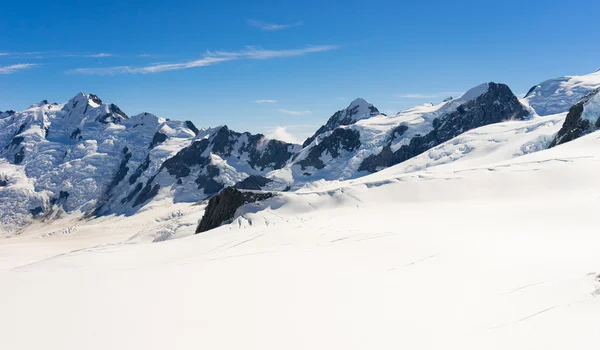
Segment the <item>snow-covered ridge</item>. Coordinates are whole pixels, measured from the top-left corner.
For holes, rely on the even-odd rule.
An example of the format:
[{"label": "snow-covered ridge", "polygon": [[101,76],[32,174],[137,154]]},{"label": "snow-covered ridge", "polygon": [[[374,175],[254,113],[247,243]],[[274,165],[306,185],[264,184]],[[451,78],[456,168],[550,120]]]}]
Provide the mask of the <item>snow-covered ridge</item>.
[{"label": "snow-covered ridge", "polygon": [[320,127],[313,136],[309,138],[303,143],[303,147],[307,147],[309,145],[320,135],[333,130],[339,126],[350,125],[355,123],[360,120],[367,119],[379,114],[379,112],[376,107],[361,98],[357,98],[352,101],[346,109],[337,111],[334,115],[329,118],[326,124]]},{"label": "snow-covered ridge", "polygon": [[575,104],[586,95],[595,89],[600,88],[600,70],[590,74],[577,76],[566,76],[548,80],[532,87],[524,98],[524,102],[530,106],[536,111],[538,115],[542,116],[566,112]]},{"label": "snow-covered ridge", "polygon": [[[199,129],[189,121],[174,121],[143,113],[130,117],[116,105],[103,102],[97,95],[80,93],[64,104],[40,102],[21,112],[5,111],[0,114],[0,196],[19,203],[14,210],[0,213],[2,230],[11,230],[33,219],[48,220],[68,214],[99,216],[110,214],[135,214],[154,201],[195,202],[211,197],[227,186],[256,190],[260,189],[286,191],[319,187],[327,183],[350,180],[391,167],[407,172],[484,157],[486,150],[497,149],[506,142],[502,159],[529,153],[585,135],[599,127],[597,99],[591,95],[599,74],[555,79],[539,84],[520,102],[507,85],[488,82],[474,87],[458,98],[445,100],[437,105],[427,104],[411,108],[390,116],[379,113],[377,108],[360,97],[332,116],[302,146],[268,139],[262,134],[239,133],[224,126]],[[494,130],[507,126],[519,132],[489,136],[489,141],[470,136],[482,126]],[[548,109],[557,100],[563,112],[541,117]],[[567,108],[568,101],[585,92],[584,96]],[[580,105],[576,113],[565,113]]]},{"label": "snow-covered ridge", "polygon": [[355,178],[390,166],[411,158],[470,129],[481,126],[506,120],[525,118],[527,112],[507,86],[502,84],[484,83],[469,90],[458,99],[448,99],[437,105],[426,104],[409,109],[392,116],[371,112],[377,109],[364,102],[359,102],[355,105],[370,106],[363,109],[370,112],[361,117],[346,123],[340,123],[340,116],[352,108],[352,104],[345,110],[339,111],[310,139],[310,143],[301,151],[292,160],[285,168],[270,173],[268,177],[282,187],[299,188],[310,182],[322,180],[341,180]]},{"label": "snow-covered ridge", "polygon": [[[165,188],[165,183],[170,181],[159,176],[165,162],[201,139],[211,144],[201,158],[208,161],[198,164],[192,182],[199,179],[200,173],[205,176],[203,186],[197,183],[187,188],[180,178],[172,177],[174,186],[163,194],[176,200],[200,200],[215,191],[203,192],[207,183],[219,183],[213,189],[236,183],[251,174],[262,174],[284,165],[299,146],[266,139],[263,135],[241,134],[229,130],[226,126],[201,130],[188,121],[167,120],[146,112],[130,117],[114,104],[103,102],[97,95],[80,93],[64,104],[50,104],[46,100],[33,105],[23,112],[8,111],[0,113],[0,177],[9,179],[0,188],[0,197],[17,204],[12,210],[3,210],[0,214],[0,230],[5,231],[15,229],[33,219],[53,219],[67,213],[80,213],[88,215],[99,215],[111,213],[134,213],[158,192],[154,184],[155,178]],[[220,172],[207,170],[211,165]]]}]

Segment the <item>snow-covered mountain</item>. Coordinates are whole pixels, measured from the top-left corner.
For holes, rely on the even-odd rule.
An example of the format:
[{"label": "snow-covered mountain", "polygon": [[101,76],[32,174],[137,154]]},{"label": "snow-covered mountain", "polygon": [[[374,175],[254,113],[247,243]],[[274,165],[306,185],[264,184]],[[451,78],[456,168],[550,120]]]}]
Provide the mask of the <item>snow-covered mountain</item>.
[{"label": "snow-covered mountain", "polygon": [[[131,117],[93,95],[78,95],[63,106],[41,102],[24,111],[0,113],[0,222],[4,230],[20,227],[29,220],[31,225],[0,240],[0,349],[21,349],[194,348],[319,349],[594,349],[600,312],[600,240],[597,227],[600,160],[600,93],[590,85],[577,91],[581,96],[570,105],[565,91],[517,100],[505,85],[489,83],[474,88],[459,99],[418,106],[391,116],[381,115],[360,99],[326,123],[304,148],[221,127],[199,130],[190,122],[170,121],[146,113]],[[288,191],[246,192],[227,187],[208,202],[196,202],[231,184],[237,187]],[[395,165],[396,152],[408,146],[415,155]],[[565,102],[548,114],[546,99]],[[365,162],[378,171],[359,170]],[[390,158],[381,156],[389,148]]]},{"label": "snow-covered mountain", "polygon": [[523,120],[530,114],[505,84],[485,83],[471,89],[458,99],[448,99],[437,105],[426,104],[402,111],[394,116],[379,114],[377,109],[362,99],[355,100],[344,110],[336,112],[317,132],[314,136],[306,140],[304,149],[297,154],[285,168],[271,173],[267,176],[282,187],[298,188],[307,183],[320,180],[339,180],[355,178],[402,162],[420,154],[469,130],[482,126],[509,120]]},{"label": "snow-covered mountain", "polygon": [[115,104],[105,104],[97,95],[80,93],[63,105],[51,104],[45,101],[33,105],[23,112],[4,112],[0,114],[0,205],[0,221],[3,230],[10,230],[21,226],[32,217],[47,219],[74,212],[89,215],[98,215],[110,213],[132,213],[162,190],[176,201],[197,201],[213,194],[225,186],[234,184],[251,174],[264,174],[284,165],[299,146],[267,139],[262,135],[240,134],[223,127],[199,130],[191,122],[167,120],[148,113],[143,113],[130,118]]},{"label": "snow-covered mountain", "polygon": [[586,95],[573,106],[570,109],[566,117],[565,123],[559,131],[552,143],[551,146],[555,146],[563,143],[568,142],[594,131],[600,128],[600,89],[596,89]]},{"label": "snow-covered mountain", "polygon": [[[204,206],[181,203],[153,203],[132,217],[100,217],[85,221],[64,219],[32,225],[24,233],[0,241],[0,324],[2,349],[98,349],[120,348],[167,349],[345,349],[586,350],[595,348],[600,311],[600,239],[596,217],[599,210],[600,139],[594,133],[549,149],[505,159],[528,137],[555,132],[560,125],[538,124],[561,116],[552,116],[493,124],[472,130],[408,161],[424,171],[404,173],[403,163],[351,181],[341,181],[308,191],[288,192],[240,208],[232,222],[198,235],[192,235]],[[448,150],[455,140],[476,148],[455,162],[426,167],[428,152]],[[169,234],[190,236],[150,245],[140,238],[142,234]]]},{"label": "snow-covered mountain", "polygon": [[240,189],[282,191],[306,191],[361,177],[388,168],[407,173],[452,164],[483,164],[492,160],[506,160],[563,143],[594,131],[600,126],[599,102],[600,72],[590,74],[549,80],[536,86],[520,101],[506,85],[490,82],[474,87],[457,99],[447,99],[437,105],[423,104],[389,116],[379,113],[376,107],[359,97],[346,108],[335,113],[302,146],[269,139],[260,134],[240,133],[223,126],[199,129],[190,122],[169,120],[145,113],[130,117],[116,105],[104,103],[97,95],[80,93],[63,105],[42,101],[21,112],[8,111],[0,113],[0,226],[3,231],[10,231],[40,219],[48,221],[69,214],[77,216],[94,217],[116,214],[133,215],[151,202],[166,200],[172,203],[194,203],[211,197],[229,185]]},{"label": "snow-covered mountain", "polygon": [[529,90],[524,99],[524,103],[532,107],[538,115],[543,116],[566,112],[574,105],[593,90],[600,88],[600,68],[595,72],[590,74],[578,76],[566,76],[548,80],[534,86]]}]

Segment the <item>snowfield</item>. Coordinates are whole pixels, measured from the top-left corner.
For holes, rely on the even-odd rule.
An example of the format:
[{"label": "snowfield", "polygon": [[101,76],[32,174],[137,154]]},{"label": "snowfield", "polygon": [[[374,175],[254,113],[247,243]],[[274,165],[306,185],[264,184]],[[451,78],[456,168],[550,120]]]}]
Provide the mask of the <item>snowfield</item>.
[{"label": "snowfield", "polygon": [[[410,161],[355,180],[333,182],[242,207],[231,224],[191,237],[204,206],[156,201],[134,216],[111,216],[85,221],[66,217],[48,224],[35,224],[21,234],[0,240],[0,349],[478,349],[597,349],[597,325],[600,320],[600,242],[596,216],[600,208],[600,135],[596,132],[558,147],[533,153],[527,151],[558,131],[565,113],[552,116],[486,126],[461,135],[461,146],[453,149],[453,139]],[[171,230],[183,238],[160,242],[160,231]],[[448,159],[456,152],[465,155],[451,161],[434,161],[435,154],[446,154]]]}]

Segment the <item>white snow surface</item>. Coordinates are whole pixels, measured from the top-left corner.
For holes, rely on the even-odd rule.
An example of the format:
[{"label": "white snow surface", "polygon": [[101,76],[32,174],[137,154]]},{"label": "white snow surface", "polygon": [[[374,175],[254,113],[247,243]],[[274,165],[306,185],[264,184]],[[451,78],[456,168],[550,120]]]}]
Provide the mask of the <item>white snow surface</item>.
[{"label": "white snow surface", "polygon": [[[478,146],[464,157],[451,163],[425,166],[431,159],[423,155],[418,171],[406,173],[403,164],[351,181],[342,181],[311,191],[284,194],[261,203],[241,207],[232,223],[199,235],[190,236],[203,207],[155,201],[133,217],[113,216],[86,221],[63,218],[46,225],[39,224],[17,236],[0,239],[0,324],[2,349],[366,349],[518,349],[529,350],[596,349],[597,325],[600,320],[600,256],[596,214],[600,208],[600,137],[597,132],[551,149],[510,158],[530,136],[543,136],[565,115],[524,122],[522,130],[513,121],[478,129],[464,135],[466,144]],[[160,242],[160,231],[173,230],[186,238],[150,244],[144,233],[153,232]],[[490,134],[510,140],[505,146],[491,147]]]},{"label": "white snow surface", "polygon": [[[399,349],[530,350],[595,349],[600,311],[600,257],[596,214],[600,208],[600,134],[596,132],[551,149],[547,147],[565,120],[567,110],[522,121],[507,121],[474,129],[402,163],[367,176],[355,177],[359,162],[383,146],[390,130],[403,123],[411,126],[406,137],[430,131],[432,119],[487,91],[485,84],[456,99],[437,105],[421,105],[392,116],[372,116],[343,127],[360,131],[362,147],[355,155],[342,155],[346,169],[325,153],[321,159],[329,160],[322,179],[298,184],[298,191],[281,193],[268,200],[240,207],[231,223],[198,235],[193,234],[207,203],[181,203],[173,198],[194,197],[194,182],[186,178],[179,188],[169,186],[174,180],[159,172],[155,181],[165,185],[153,201],[134,211],[93,218],[81,217],[83,205],[70,212],[56,212],[52,220],[34,221],[24,230],[0,233],[0,349]],[[195,137],[183,122],[170,122],[149,114],[100,125],[94,121],[111,107],[79,95],[65,105],[37,104],[16,116],[1,115],[0,148],[8,159],[15,157],[14,135],[24,138],[18,146],[28,147],[22,166],[0,159],[0,205],[0,217],[10,229],[30,220],[29,209],[47,202],[65,187],[85,204],[86,188],[93,192],[103,180],[99,177],[83,182],[87,171],[96,171],[107,163],[118,164],[125,146],[132,152],[129,167],[133,170],[148,157],[148,168],[135,183],[147,183],[164,161],[195,140],[210,138],[219,128],[201,130]],[[219,168],[222,182],[232,183],[244,177],[244,153],[225,159],[209,153],[211,163]],[[268,175],[280,183],[293,184],[297,170],[293,164]],[[147,146],[156,130],[169,137],[148,151]],[[76,183],[52,188],[52,182],[81,174]],[[586,103],[584,117],[597,113],[597,99]],[[125,180],[114,191],[126,195],[131,185]],[[82,140],[70,138],[75,126],[81,126]],[[93,109],[80,113],[69,112],[82,107],[77,100]],[[46,188],[37,183],[38,178],[48,182]],[[55,168],[68,176],[61,178]]]},{"label": "white snow surface", "polygon": [[532,107],[538,115],[543,116],[566,112],[583,97],[594,90],[600,88],[600,70],[590,74],[578,76],[568,76],[547,80],[535,86],[533,91],[528,94],[521,102]]}]

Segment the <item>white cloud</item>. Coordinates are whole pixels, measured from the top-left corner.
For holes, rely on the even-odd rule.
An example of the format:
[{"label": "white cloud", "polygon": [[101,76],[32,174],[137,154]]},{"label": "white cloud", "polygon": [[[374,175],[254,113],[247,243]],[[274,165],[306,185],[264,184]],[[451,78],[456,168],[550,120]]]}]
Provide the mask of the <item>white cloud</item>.
[{"label": "white cloud", "polygon": [[170,63],[158,64],[142,67],[122,66],[102,68],[80,68],[67,71],[66,73],[71,74],[96,75],[134,74],[143,74],[185,69],[197,67],[202,67],[226,61],[233,60],[230,58],[223,58],[207,57],[202,59],[183,63]]},{"label": "white cloud", "polygon": [[256,100],[255,103],[263,104],[265,103],[274,104],[272,103],[277,103],[277,100],[265,99],[261,99],[263,100]]},{"label": "white cloud", "polygon": [[237,51],[225,51],[207,52],[207,57],[232,57],[238,59],[269,59],[276,58],[300,56],[312,53],[331,51],[339,48],[339,46],[333,45],[320,45],[318,46],[309,46],[299,49],[269,50],[254,46],[247,46],[245,50]]},{"label": "white cloud", "polygon": [[101,58],[114,56],[112,54],[106,53],[96,53],[98,54],[93,54],[87,55],[84,57],[97,58]]},{"label": "white cloud", "polygon": [[0,56],[9,56],[10,54],[11,53],[4,52],[0,52]]},{"label": "white cloud", "polygon": [[220,51],[214,52],[208,51],[203,58],[196,60],[180,63],[168,63],[154,64],[140,67],[130,66],[122,66],[102,68],[79,68],[66,71],[67,74],[101,75],[128,74],[143,74],[208,66],[228,61],[246,59],[269,59],[276,58],[300,56],[312,53],[329,51],[339,48],[339,46],[327,45],[309,46],[300,49],[278,50],[267,50],[257,47],[248,46],[245,50],[237,51]]},{"label": "white cloud", "polygon": [[312,114],[312,112],[308,110],[300,111],[283,109],[279,109],[279,112],[285,113],[285,114],[297,116],[302,115],[308,115]]},{"label": "white cloud", "polygon": [[292,24],[274,24],[252,19],[250,19],[246,22],[251,26],[255,27],[268,31],[275,31],[303,25],[303,24],[302,20]]},{"label": "white cloud", "polygon": [[150,57],[153,55],[149,54],[140,54],[139,57]]},{"label": "white cloud", "polygon": [[276,126],[278,127],[273,128],[269,134],[266,136],[271,139],[275,139],[291,143],[295,143],[298,144],[302,143],[302,140],[301,140],[296,136],[289,132],[286,127]]},{"label": "white cloud", "polygon": [[17,64],[1,67],[0,68],[0,74],[11,74],[21,70],[32,68],[39,66],[39,64],[23,63],[21,64]]},{"label": "white cloud", "polygon": [[278,125],[274,127],[267,127],[266,129],[268,138],[281,140],[283,141],[300,144],[306,139],[314,134],[315,130],[320,126],[317,124],[297,124],[293,125],[288,125],[282,126]]}]

